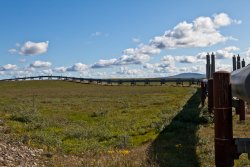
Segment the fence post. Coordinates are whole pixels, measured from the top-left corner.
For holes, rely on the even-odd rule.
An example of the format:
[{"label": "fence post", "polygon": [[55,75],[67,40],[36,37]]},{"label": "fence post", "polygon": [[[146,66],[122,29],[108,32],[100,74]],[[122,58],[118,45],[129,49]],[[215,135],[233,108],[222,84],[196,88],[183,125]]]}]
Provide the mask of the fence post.
[{"label": "fence post", "polygon": [[229,167],[233,166],[234,162],[234,142],[233,138],[232,117],[232,97],[230,81],[230,73],[222,71],[219,71],[214,73],[213,78],[214,110],[215,115],[214,119],[215,125],[215,161],[216,167]]}]

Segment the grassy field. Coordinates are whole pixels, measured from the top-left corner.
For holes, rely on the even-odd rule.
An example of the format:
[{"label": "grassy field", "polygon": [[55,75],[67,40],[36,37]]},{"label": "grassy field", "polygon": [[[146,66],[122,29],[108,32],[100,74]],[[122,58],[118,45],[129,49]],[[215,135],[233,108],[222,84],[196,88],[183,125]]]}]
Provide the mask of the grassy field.
[{"label": "grassy field", "polygon": [[[167,166],[214,166],[213,141],[213,128],[212,119],[207,113],[207,108],[201,109],[199,100],[200,95],[196,88],[192,87],[158,86],[112,86],[90,85],[59,81],[25,81],[21,82],[0,82],[0,118],[5,120],[10,129],[13,140],[18,140],[32,147],[42,148],[47,151],[50,158],[49,162],[51,166]],[[242,123],[237,122],[236,116],[233,117],[236,125],[235,132],[236,136],[250,136],[249,131],[250,122],[246,121]],[[236,162],[236,165],[250,164],[245,155],[240,160]]]}]

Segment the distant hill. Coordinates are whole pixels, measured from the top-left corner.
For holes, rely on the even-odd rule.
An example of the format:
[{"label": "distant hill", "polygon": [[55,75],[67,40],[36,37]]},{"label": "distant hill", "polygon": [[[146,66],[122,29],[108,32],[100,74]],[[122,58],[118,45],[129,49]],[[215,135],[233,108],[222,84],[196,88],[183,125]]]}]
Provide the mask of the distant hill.
[{"label": "distant hill", "polygon": [[207,77],[204,75],[206,74],[192,73],[180,73],[182,74],[178,74],[173,76],[166,77],[169,78],[192,78],[199,79]]}]

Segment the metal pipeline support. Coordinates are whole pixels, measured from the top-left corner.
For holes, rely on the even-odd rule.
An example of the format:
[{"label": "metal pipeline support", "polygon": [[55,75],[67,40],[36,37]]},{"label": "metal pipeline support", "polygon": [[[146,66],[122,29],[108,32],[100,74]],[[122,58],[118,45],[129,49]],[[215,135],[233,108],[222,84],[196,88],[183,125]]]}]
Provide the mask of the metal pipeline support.
[{"label": "metal pipeline support", "polygon": [[234,72],[237,68],[236,67],[236,59],[235,54],[232,59],[233,63],[233,70]]},{"label": "metal pipeline support", "polygon": [[235,141],[235,143],[237,147],[237,152],[238,154],[247,153],[248,155],[248,159],[250,159],[250,139],[248,138],[236,138]]},{"label": "metal pipeline support", "polygon": [[242,64],[242,68],[245,67],[245,61],[243,57]]},{"label": "metal pipeline support", "polygon": [[215,56],[213,52],[211,55],[211,71],[210,78],[213,78],[213,74],[215,71]]},{"label": "metal pipeline support", "polygon": [[220,72],[215,72],[213,75],[213,82],[214,106],[214,110],[215,118],[214,116],[215,128],[215,161],[216,167],[229,167],[233,166],[234,162],[235,146],[233,137],[232,116],[232,98],[230,80],[230,73],[222,71],[218,71]]},{"label": "metal pipeline support", "polygon": [[214,108],[213,104],[214,106],[213,101],[213,79],[209,79],[208,82],[208,109],[209,113],[212,113],[213,111],[213,106]]},{"label": "metal pipeline support", "polygon": [[239,54],[238,53],[237,60],[237,69],[240,69],[241,67],[241,63]]},{"label": "metal pipeline support", "polygon": [[210,57],[209,52],[206,56],[206,64],[207,62],[206,67],[206,77],[208,80],[211,76],[211,72],[210,67],[211,67],[210,62]]},{"label": "metal pipeline support", "polygon": [[206,83],[203,79],[201,82],[201,104],[203,108],[205,106],[206,92]]}]

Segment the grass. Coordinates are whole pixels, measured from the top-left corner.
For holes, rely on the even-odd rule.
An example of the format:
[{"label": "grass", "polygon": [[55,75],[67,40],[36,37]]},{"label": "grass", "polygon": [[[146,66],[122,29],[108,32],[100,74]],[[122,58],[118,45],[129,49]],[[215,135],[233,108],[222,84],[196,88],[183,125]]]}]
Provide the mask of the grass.
[{"label": "grass", "polygon": [[[175,167],[182,166],[214,166],[213,137],[214,133],[212,119],[205,108],[200,108],[200,94],[196,87],[156,86],[110,86],[81,84],[59,81],[24,81],[20,82],[0,82],[0,118],[4,120],[11,129],[11,134],[13,138],[33,147],[42,148],[48,152],[49,162],[48,166],[161,166],[171,166]],[[249,127],[250,123],[248,119],[243,123],[237,122],[237,116],[234,116],[234,135],[240,137],[249,137]],[[246,159],[246,155],[243,155],[240,160],[235,161],[236,166],[242,166],[250,163]]]},{"label": "grass", "polygon": [[53,150],[59,150],[68,153],[78,154],[89,150],[97,152],[101,150],[135,147],[154,140],[158,134],[171,119],[175,116],[190,97],[197,89],[189,87],[176,87],[160,86],[156,87],[148,86],[113,86],[89,85],[58,81],[24,81],[22,82],[1,82],[0,87],[1,94],[0,101],[0,113],[3,118],[7,120],[8,125],[12,127],[13,134],[18,138],[25,138],[29,144],[39,147],[49,147]]}]

